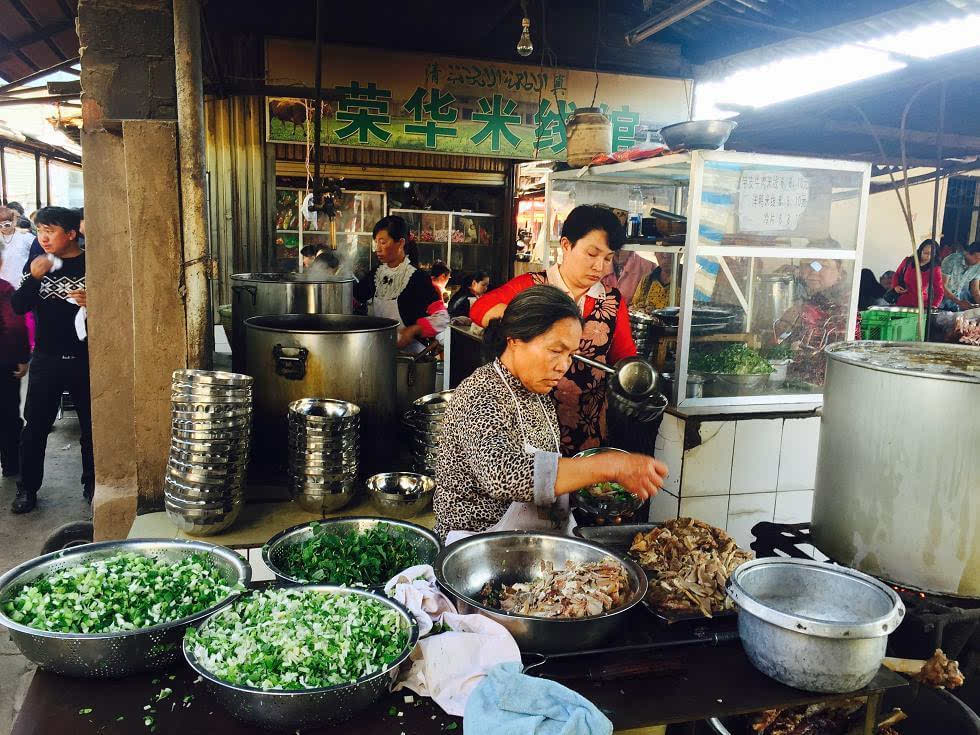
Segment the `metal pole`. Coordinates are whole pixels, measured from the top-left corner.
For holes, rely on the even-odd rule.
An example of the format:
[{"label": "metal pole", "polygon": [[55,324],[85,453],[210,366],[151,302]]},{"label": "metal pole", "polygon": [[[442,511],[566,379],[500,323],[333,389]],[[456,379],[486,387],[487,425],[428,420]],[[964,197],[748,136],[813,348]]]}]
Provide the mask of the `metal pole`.
[{"label": "metal pole", "polygon": [[58,71],[62,71],[69,67],[79,63],[80,57],[74,57],[33,73],[11,82],[0,86],[0,94],[4,94],[12,90],[17,89],[27,83],[44,77]]},{"label": "metal pole", "polygon": [[2,202],[4,206],[8,203],[7,191],[7,182],[5,156],[5,147],[0,146],[0,196],[2,196]]},{"label": "metal pole", "polygon": [[36,203],[35,210],[40,209],[42,205],[41,202],[41,183],[40,176],[41,168],[40,164],[41,158],[40,153],[36,151],[35,154],[35,189]]},{"label": "metal pole", "polygon": [[314,164],[313,187],[313,206],[319,206],[320,182],[320,147],[322,116],[322,51],[321,28],[321,0],[314,0],[315,6],[315,89],[313,150]]},{"label": "metal pole", "polygon": [[936,172],[934,187],[933,210],[931,236],[936,243],[931,261],[928,288],[928,301],[926,309],[925,340],[929,340],[931,328],[931,319],[933,291],[933,268],[938,267],[938,256],[939,246],[937,237],[939,196],[942,179],[941,175],[943,159],[943,143],[946,96],[946,83],[944,80],[940,86],[939,99]]},{"label": "metal pole", "polygon": [[187,338],[187,362],[190,367],[210,367],[212,360],[213,333],[210,328],[211,319],[208,274],[208,219],[206,185],[205,135],[201,55],[202,51],[200,19],[201,8],[198,0],[173,0],[174,34],[178,129],[178,161],[181,209],[181,225],[183,248],[183,275]]}]

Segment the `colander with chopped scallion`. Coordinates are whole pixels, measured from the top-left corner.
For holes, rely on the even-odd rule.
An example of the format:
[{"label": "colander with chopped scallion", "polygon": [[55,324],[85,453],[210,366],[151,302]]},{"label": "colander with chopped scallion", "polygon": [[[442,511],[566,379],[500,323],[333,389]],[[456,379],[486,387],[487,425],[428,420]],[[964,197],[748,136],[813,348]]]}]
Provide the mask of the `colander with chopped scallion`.
[{"label": "colander with chopped scallion", "polygon": [[187,645],[198,665],[221,680],[235,685],[267,690],[303,690],[349,684],[385,669],[403,653],[409,639],[410,628],[403,615],[388,605],[365,596],[302,588],[285,588],[254,592],[213,617],[198,629],[189,628],[185,635]]},{"label": "colander with chopped scallion", "polygon": [[202,612],[225,599],[234,591],[207,554],[194,553],[178,560],[168,560],[131,552],[123,552],[69,567],[44,576],[20,588],[14,596],[3,604],[3,612],[13,621],[32,628],[59,633],[98,634],[132,631],[170,622]]}]

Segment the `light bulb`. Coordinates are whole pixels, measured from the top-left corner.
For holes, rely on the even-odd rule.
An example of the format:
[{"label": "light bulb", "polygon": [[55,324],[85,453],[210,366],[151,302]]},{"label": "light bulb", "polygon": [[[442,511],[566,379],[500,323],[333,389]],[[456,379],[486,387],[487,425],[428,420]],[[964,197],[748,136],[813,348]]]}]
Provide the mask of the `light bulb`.
[{"label": "light bulb", "polygon": [[403,183],[403,187],[407,189],[411,187],[411,183],[408,181],[404,181]]},{"label": "light bulb", "polygon": [[523,57],[531,56],[534,49],[529,30],[530,26],[530,19],[525,16],[522,20],[522,31],[516,49],[518,54]]}]

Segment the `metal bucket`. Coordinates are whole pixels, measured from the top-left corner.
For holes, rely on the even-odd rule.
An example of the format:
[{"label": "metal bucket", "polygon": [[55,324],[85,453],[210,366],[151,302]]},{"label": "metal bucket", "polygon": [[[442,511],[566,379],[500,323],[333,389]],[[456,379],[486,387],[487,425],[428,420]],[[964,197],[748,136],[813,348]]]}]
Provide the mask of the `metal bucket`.
[{"label": "metal bucket", "polygon": [[370,474],[390,466],[391,442],[397,423],[395,388],[396,321],[382,318],[350,315],[282,315],[253,317],[245,321],[248,371],[254,378],[254,424],[253,459],[260,465],[285,467],[288,431],[288,404],[303,398],[314,397],[344,400],[359,405],[362,433],[361,468]]},{"label": "metal bucket", "polygon": [[413,402],[417,399],[435,392],[437,362],[433,359],[414,361],[412,356],[399,354],[396,358],[396,395],[398,416],[403,416],[405,412],[412,407]]},{"label": "metal bucket", "polygon": [[354,279],[350,277],[326,277],[320,278],[294,273],[240,273],[232,275],[232,328],[230,337],[232,349],[233,369],[237,372],[247,372],[245,320],[254,316],[293,314],[353,314],[353,291]]},{"label": "metal bucket", "polygon": [[977,408],[980,404],[980,352],[975,347],[903,342],[856,342],[829,345],[811,534],[817,547],[834,560],[903,586],[946,595],[980,598],[980,454],[976,447]]},{"label": "metal bucket", "polygon": [[773,273],[757,275],[755,279],[755,295],[752,306],[752,318],[753,328],[768,330],[776,320],[780,319],[796,302],[796,280],[792,274]]}]

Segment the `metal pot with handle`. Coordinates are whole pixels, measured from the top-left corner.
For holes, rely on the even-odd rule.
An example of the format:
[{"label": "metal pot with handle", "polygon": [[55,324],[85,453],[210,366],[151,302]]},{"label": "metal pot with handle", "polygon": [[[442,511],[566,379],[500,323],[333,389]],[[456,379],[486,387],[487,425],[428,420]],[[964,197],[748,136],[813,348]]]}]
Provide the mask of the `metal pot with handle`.
[{"label": "metal pot with handle", "polygon": [[245,320],[255,316],[290,314],[353,314],[353,278],[340,276],[318,278],[296,273],[240,273],[232,275],[232,330],[231,339],[233,367],[236,372],[246,372],[247,365]]},{"label": "metal pot with handle", "polygon": [[414,355],[398,354],[396,358],[396,398],[398,415],[403,416],[412,406],[413,402],[417,399],[435,392],[437,369],[437,363],[433,355],[442,346],[436,340],[431,345],[421,352]]}]

